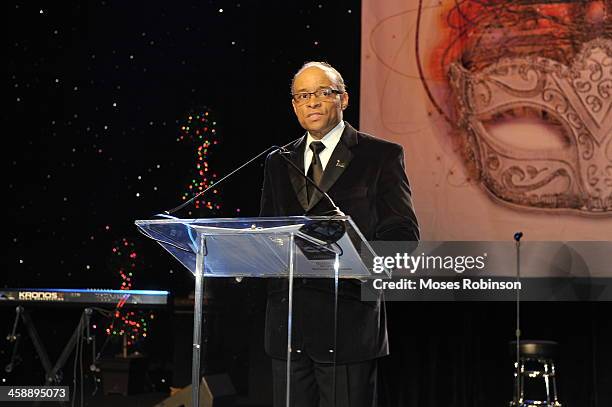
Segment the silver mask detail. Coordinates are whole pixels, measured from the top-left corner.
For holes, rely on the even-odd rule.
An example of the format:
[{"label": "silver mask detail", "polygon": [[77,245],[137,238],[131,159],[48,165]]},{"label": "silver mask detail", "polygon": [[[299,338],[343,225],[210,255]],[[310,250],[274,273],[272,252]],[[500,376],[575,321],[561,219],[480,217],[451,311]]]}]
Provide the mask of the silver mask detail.
[{"label": "silver mask detail", "polygon": [[[478,181],[493,198],[516,208],[552,211],[569,211],[585,215],[612,215],[612,39],[599,38],[584,44],[569,67],[555,60],[534,56],[515,57],[502,60],[477,72],[470,72],[458,63],[451,64],[449,71],[451,87],[453,91],[464,156],[467,165]],[[554,124],[559,128],[564,140],[563,148],[517,148],[494,136],[487,124],[494,123],[502,117],[519,117],[535,111],[540,120]],[[519,135],[536,141],[541,134],[535,133]]]}]

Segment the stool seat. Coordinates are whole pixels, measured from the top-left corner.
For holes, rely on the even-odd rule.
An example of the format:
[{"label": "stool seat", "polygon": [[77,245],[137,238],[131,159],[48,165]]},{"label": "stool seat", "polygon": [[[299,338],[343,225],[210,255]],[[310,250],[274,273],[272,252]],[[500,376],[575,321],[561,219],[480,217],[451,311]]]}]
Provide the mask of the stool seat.
[{"label": "stool seat", "polygon": [[[554,341],[544,340],[521,340],[519,343],[519,352],[521,358],[534,358],[553,359],[557,353],[558,343]],[[515,355],[516,349],[516,341],[512,341],[509,343],[510,347],[510,351],[511,355]]]}]

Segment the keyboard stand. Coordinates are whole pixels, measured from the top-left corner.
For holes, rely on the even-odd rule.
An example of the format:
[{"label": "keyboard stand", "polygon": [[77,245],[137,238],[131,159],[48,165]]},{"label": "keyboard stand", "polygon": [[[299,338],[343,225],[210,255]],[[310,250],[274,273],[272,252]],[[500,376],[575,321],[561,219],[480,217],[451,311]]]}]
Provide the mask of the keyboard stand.
[{"label": "keyboard stand", "polygon": [[51,363],[46,350],[34,325],[28,313],[23,306],[16,306],[16,315],[11,334],[7,336],[7,340],[13,344],[13,348],[10,361],[5,368],[6,373],[10,373],[16,365],[18,347],[20,342],[21,336],[17,331],[20,320],[25,326],[30,337],[45,371],[46,376],[51,370]]},{"label": "keyboard stand", "polygon": [[[11,334],[7,336],[8,341],[13,343],[13,348],[10,361],[5,367],[5,371],[9,373],[14,369],[18,355],[17,352],[21,336],[17,331],[20,320],[26,328],[43,366],[45,373],[45,385],[58,384],[62,381],[63,375],[61,371],[70,355],[77,346],[82,346],[78,339],[86,340],[87,344],[92,344],[93,355],[95,356],[95,337],[92,336],[89,329],[91,316],[93,312],[93,308],[85,308],[75,329],[68,342],[65,346],[54,366],[52,366],[47,352],[33,323],[29,314],[23,306],[16,306],[16,315]],[[79,357],[76,353],[74,357]]]}]

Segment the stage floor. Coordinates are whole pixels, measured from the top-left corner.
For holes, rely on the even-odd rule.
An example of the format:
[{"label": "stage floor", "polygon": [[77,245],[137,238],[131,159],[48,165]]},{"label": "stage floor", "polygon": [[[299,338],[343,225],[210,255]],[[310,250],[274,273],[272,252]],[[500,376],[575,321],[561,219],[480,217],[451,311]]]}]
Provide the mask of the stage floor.
[{"label": "stage floor", "polygon": [[[95,396],[86,396],[84,399],[83,407],[152,407],[163,400],[170,396],[166,393],[155,392],[157,393],[145,393],[126,396],[113,394],[111,395],[104,395],[100,394]],[[71,406],[73,402],[55,403],[50,402],[38,403],[33,402],[27,406],[30,407],[38,406],[45,407],[64,407]],[[256,405],[250,404],[239,397],[236,401],[235,407],[272,407],[265,405]],[[3,407],[25,407],[24,402],[5,402],[0,404]],[[76,400],[75,406],[81,407],[80,400]]]}]

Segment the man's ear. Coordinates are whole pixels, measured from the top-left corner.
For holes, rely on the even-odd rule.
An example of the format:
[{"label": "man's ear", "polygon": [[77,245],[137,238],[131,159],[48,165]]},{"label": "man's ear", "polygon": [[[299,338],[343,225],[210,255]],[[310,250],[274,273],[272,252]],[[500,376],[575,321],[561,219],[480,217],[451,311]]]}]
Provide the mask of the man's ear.
[{"label": "man's ear", "polygon": [[292,98],[292,101],[291,101],[294,113],[297,115],[297,111],[295,103],[295,102]]},{"label": "man's ear", "polygon": [[348,107],[349,97],[347,92],[344,92],[341,96],[341,106],[342,110],[344,110]]}]

